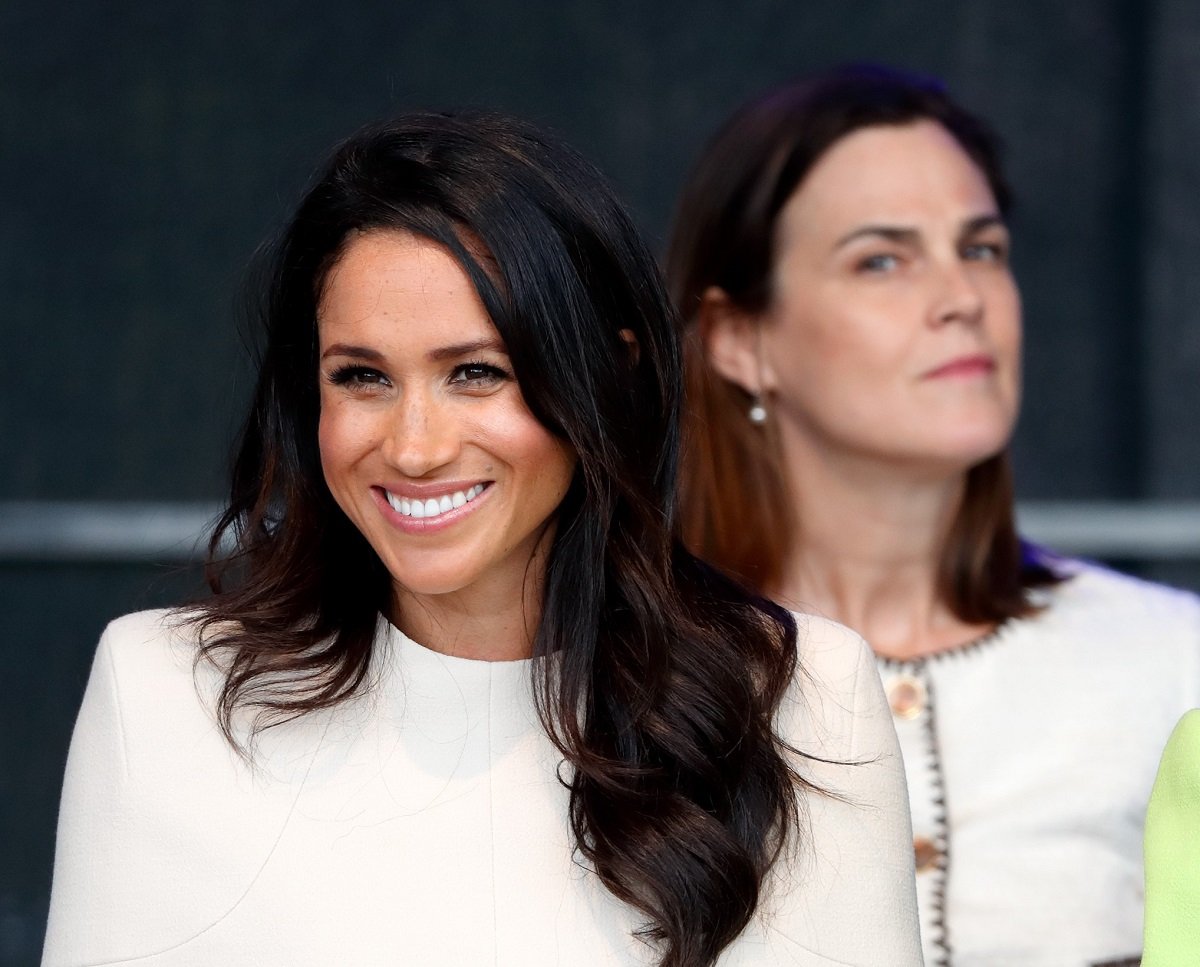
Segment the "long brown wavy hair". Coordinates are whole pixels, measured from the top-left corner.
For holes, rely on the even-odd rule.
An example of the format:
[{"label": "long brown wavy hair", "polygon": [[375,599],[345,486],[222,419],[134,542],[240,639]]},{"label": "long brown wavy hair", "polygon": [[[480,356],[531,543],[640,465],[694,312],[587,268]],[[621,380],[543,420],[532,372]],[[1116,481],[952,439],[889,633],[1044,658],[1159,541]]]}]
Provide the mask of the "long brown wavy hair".
[{"label": "long brown wavy hair", "polygon": [[[779,590],[786,564],[799,535],[778,436],[773,424],[753,425],[746,416],[751,400],[741,388],[719,376],[709,360],[699,319],[704,292],[718,286],[736,307],[754,315],[770,304],[776,223],[781,210],[822,155],[840,139],[861,128],[931,120],[945,127],[984,175],[1002,214],[1010,212],[1013,197],[1001,167],[999,141],[987,125],[950,99],[940,82],[880,67],[865,65],[841,68],[779,88],[742,107],[712,138],[694,167],[679,200],[666,263],[668,286],[683,320],[687,391],[686,428],[681,486],[683,530],[686,543],[695,552],[751,587],[770,594]],[[1059,579],[1020,539],[1015,528],[1010,460],[1005,450],[968,470],[963,499],[943,548],[937,577],[939,598],[961,619],[971,623],[995,623],[1032,612],[1028,588],[1055,583]]]},{"label": "long brown wavy hair", "polygon": [[257,729],[336,704],[368,688],[377,617],[389,609],[391,577],[328,492],[319,464],[316,311],[327,274],[352,234],[379,230],[410,232],[445,247],[467,273],[508,349],[524,399],[537,419],[570,444],[579,459],[549,553],[543,610],[535,641],[532,671],[542,724],[566,760],[571,824],[577,848],[611,892],[645,915],[644,936],[658,944],[663,967],[709,966],[746,925],[757,906],[765,875],[795,828],[805,788],[793,767],[795,753],[773,731],[773,717],[797,665],[796,624],[787,612],[746,592],[686,551],[677,537],[676,496],[682,368],[677,328],[654,261],[600,175],[574,152],[520,122],[492,116],[416,114],[364,129],[336,149],[279,239],[267,249],[254,307],[264,338],[257,388],[234,466],[230,499],[211,544],[211,596],[202,606],[203,651],[227,670],[218,712],[231,743],[235,713],[249,712]]}]

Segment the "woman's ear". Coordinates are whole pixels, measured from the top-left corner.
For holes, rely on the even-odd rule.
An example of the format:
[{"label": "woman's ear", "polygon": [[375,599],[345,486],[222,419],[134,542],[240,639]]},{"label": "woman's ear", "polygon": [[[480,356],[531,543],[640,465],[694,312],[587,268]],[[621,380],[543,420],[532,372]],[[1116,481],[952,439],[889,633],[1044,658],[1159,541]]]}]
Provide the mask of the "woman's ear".
[{"label": "woman's ear", "polygon": [[714,286],[707,289],[702,296],[698,319],[701,336],[707,357],[714,371],[723,378],[739,387],[752,397],[759,396],[771,388],[765,376],[761,350],[761,318],[735,306],[723,289]]}]

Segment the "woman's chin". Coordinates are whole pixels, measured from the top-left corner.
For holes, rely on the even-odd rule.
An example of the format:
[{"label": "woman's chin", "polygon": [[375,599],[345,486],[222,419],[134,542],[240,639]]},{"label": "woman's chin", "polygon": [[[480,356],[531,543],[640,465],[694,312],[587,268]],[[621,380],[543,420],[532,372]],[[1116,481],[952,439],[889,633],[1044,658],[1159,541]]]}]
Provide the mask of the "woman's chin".
[{"label": "woman's chin", "polygon": [[1009,442],[1008,436],[997,439],[974,441],[965,441],[934,456],[932,461],[941,467],[947,475],[962,474],[1004,452]]},{"label": "woman's chin", "polygon": [[916,442],[906,447],[893,447],[881,455],[881,462],[896,479],[923,480],[934,482],[952,479],[965,474],[972,468],[1003,452],[1010,441],[1006,434],[979,438]]},{"label": "woman's chin", "polygon": [[924,449],[931,461],[954,471],[965,471],[1003,452],[1009,445],[1012,433],[1012,422],[1004,418],[973,421],[965,420],[949,426],[942,426],[936,434],[926,435]]}]

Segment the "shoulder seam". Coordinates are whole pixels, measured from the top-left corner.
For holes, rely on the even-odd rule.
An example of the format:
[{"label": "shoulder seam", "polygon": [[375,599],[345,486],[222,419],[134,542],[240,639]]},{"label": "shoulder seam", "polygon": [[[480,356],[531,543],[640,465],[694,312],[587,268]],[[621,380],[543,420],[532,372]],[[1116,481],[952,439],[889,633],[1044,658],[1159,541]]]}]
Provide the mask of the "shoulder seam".
[{"label": "shoulder seam", "polygon": [[128,734],[123,720],[124,711],[121,696],[121,691],[116,661],[109,636],[110,632],[107,628],[101,639],[100,648],[102,659],[106,661],[111,682],[112,699],[114,706],[114,716],[119,736],[119,744],[122,774],[127,780],[130,776],[130,756],[128,746]]},{"label": "shoulder seam", "polygon": [[857,726],[861,715],[862,692],[860,685],[864,666],[870,662],[871,673],[877,674],[875,665],[869,654],[869,646],[863,638],[855,632],[855,637],[857,641],[857,656],[855,665],[853,685],[853,696],[849,753],[852,760],[857,754],[858,748],[857,743],[859,735]]}]

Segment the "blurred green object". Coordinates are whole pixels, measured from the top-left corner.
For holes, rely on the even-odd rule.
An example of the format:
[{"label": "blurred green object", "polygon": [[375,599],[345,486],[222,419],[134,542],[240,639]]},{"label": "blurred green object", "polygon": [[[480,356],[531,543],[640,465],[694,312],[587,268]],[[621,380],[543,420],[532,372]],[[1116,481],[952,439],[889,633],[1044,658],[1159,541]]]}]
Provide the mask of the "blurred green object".
[{"label": "blurred green object", "polygon": [[1148,807],[1145,830],[1145,862],[1146,902],[1143,967],[1178,967],[1200,963],[1200,708],[1185,714],[1175,728],[1165,748]]}]

